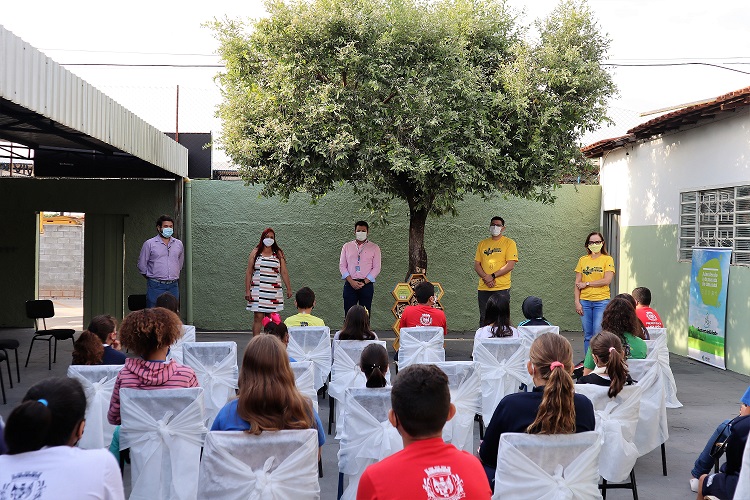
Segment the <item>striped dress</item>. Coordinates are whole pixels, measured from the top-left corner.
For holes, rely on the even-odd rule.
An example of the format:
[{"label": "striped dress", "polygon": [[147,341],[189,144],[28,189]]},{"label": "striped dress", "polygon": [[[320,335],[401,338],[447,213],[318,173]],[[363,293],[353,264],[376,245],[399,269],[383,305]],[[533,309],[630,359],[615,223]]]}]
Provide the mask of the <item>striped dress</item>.
[{"label": "striped dress", "polygon": [[284,302],[282,283],[280,272],[280,261],[275,254],[267,257],[262,255],[255,260],[254,271],[251,280],[251,299],[245,309],[255,312],[270,313],[282,311]]}]

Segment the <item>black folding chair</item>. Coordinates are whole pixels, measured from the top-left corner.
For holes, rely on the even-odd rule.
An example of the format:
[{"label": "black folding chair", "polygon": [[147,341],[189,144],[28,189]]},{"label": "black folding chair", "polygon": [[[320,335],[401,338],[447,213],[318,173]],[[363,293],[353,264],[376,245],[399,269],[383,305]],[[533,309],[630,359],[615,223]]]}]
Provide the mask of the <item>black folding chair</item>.
[{"label": "black folding chair", "polygon": [[[54,306],[51,300],[31,300],[26,302],[26,311],[27,317],[34,319],[36,331],[32,339],[25,366],[27,368],[33,346],[35,341],[42,340],[48,342],[48,366],[50,371],[53,360],[52,355],[52,340],[54,339],[55,343],[54,356],[54,363],[56,359],[57,344],[58,340],[71,340],[74,344],[74,340],[75,329],[47,329],[45,319],[55,317]],[[39,320],[42,320],[43,329],[39,329]]]}]

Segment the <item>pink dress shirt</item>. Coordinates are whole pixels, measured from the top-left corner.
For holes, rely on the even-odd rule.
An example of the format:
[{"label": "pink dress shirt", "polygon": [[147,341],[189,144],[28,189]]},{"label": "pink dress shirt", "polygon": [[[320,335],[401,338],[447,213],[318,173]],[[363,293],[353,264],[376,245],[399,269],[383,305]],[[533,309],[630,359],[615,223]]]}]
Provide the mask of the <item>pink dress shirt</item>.
[{"label": "pink dress shirt", "polygon": [[367,239],[363,244],[358,245],[356,239],[343,244],[340,259],[340,270],[343,280],[350,276],[354,279],[367,279],[373,283],[381,270],[381,252],[379,246]]}]

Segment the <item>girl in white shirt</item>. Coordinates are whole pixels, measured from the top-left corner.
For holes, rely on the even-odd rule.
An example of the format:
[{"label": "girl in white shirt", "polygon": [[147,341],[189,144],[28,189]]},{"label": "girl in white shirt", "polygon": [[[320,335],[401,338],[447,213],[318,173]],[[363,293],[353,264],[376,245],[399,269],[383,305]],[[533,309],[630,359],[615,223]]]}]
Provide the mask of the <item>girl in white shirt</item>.
[{"label": "girl in white shirt", "polygon": [[488,299],[485,315],[485,325],[476,331],[475,339],[498,338],[518,338],[518,333],[515,327],[511,326],[509,301],[507,297],[496,294]]}]

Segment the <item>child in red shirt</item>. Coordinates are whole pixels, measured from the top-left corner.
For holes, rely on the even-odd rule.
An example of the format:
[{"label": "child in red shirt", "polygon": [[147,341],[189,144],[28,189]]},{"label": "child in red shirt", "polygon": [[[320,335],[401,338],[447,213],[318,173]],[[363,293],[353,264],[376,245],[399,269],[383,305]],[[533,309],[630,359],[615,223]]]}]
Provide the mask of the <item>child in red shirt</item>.
[{"label": "child in red shirt", "polygon": [[402,313],[400,320],[399,328],[414,327],[442,327],[444,335],[447,335],[447,322],[444,312],[440,309],[434,307],[436,301],[434,291],[434,285],[426,281],[417,285],[415,289],[415,295],[419,305],[407,306]]},{"label": "child in red shirt", "polygon": [[389,412],[389,421],[400,432],[405,449],[367,468],[360,479],[357,495],[357,500],[396,499],[469,499],[488,500],[492,494],[481,464],[477,458],[444,442],[442,438],[442,429],[446,421],[454,416],[456,409],[450,402],[448,379],[444,372],[434,365],[414,364],[400,371],[391,393],[392,408]]},{"label": "child in red shirt", "polygon": [[649,289],[645,287],[638,287],[633,290],[632,295],[636,302],[636,314],[638,318],[646,328],[664,328],[663,323],[656,311],[650,307],[651,299],[651,293]]}]

